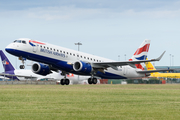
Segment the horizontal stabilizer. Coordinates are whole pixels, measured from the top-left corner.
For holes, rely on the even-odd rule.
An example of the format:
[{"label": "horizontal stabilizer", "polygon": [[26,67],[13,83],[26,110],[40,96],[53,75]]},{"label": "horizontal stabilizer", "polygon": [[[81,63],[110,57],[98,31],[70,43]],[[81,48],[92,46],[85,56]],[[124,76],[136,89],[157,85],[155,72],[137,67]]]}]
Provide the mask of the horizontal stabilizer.
[{"label": "horizontal stabilizer", "polygon": [[174,71],[176,69],[160,69],[158,70],[149,70],[137,71],[137,73],[152,73],[156,72],[169,71]]}]

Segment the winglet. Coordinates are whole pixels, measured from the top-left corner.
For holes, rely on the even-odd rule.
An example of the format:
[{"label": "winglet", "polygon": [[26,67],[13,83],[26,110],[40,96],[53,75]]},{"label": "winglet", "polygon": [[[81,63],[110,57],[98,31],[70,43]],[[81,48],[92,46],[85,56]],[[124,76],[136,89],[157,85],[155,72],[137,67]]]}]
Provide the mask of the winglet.
[{"label": "winglet", "polygon": [[162,58],[166,51],[165,51],[161,54],[162,55],[157,58],[155,59],[150,60],[153,61],[158,61]]}]

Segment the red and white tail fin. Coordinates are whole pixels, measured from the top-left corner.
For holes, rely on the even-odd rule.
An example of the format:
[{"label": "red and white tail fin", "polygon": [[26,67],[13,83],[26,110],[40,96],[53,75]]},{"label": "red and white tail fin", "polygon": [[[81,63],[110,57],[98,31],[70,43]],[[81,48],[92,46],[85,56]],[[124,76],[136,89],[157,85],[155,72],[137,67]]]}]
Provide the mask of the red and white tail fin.
[{"label": "red and white tail fin", "polygon": [[[135,61],[142,60],[146,60],[149,49],[150,44],[151,40],[145,39],[138,49],[136,51],[129,61]],[[145,64],[143,63],[139,64],[136,64],[136,67],[139,69],[145,70],[144,69]]]}]

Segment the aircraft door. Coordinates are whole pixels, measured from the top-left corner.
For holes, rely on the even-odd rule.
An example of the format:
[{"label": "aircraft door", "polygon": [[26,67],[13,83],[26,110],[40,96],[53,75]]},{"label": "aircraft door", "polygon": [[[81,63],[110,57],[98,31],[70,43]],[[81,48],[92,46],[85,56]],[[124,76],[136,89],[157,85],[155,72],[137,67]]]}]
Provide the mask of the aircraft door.
[{"label": "aircraft door", "polygon": [[123,66],[123,74],[126,75],[127,74],[127,70],[126,66]]},{"label": "aircraft door", "polygon": [[36,52],[38,47],[37,48],[37,44],[34,44],[33,48],[33,52]]}]

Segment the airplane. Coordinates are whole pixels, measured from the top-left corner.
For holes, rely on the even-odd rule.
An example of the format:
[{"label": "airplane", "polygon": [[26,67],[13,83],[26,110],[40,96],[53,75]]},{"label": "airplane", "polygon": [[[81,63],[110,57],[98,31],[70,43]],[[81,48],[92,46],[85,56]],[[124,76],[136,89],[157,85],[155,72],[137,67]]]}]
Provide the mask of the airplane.
[{"label": "airplane", "polygon": [[[155,72],[151,73],[150,77],[154,77],[159,78],[157,77],[171,78],[180,78],[180,73],[164,73]],[[145,63],[147,70],[153,71],[151,70],[156,70],[154,66],[153,66],[151,62],[145,62]],[[167,71],[171,71],[171,69],[168,70]],[[163,70],[165,71],[167,70],[165,70]]]},{"label": "airplane", "polygon": [[[53,72],[45,76],[39,75],[32,72],[32,70],[25,70],[23,69],[19,70],[15,69],[11,63],[2,50],[0,50],[0,55],[3,65],[3,66],[5,70],[5,75],[4,72],[2,73],[0,73],[0,76],[4,76],[11,79],[22,80],[34,80],[49,79],[53,79],[58,80],[63,78],[64,76],[61,75],[61,71],[56,72],[52,71]],[[78,76],[70,73],[67,76],[68,79],[70,79],[70,83],[73,84],[80,84],[85,82],[86,84],[86,82],[88,78],[88,76],[79,76],[79,80],[78,81]],[[85,79],[86,81],[84,81]]]},{"label": "airplane", "polygon": [[[143,42],[129,61],[121,61],[119,62],[93,55],[78,51],[54,45],[47,43],[34,40],[27,38],[21,38],[16,40],[12,43],[8,45],[5,49],[7,52],[15,56],[19,57],[20,60],[28,59],[33,61],[40,62],[32,65],[32,71],[37,74],[43,75],[47,75],[52,71],[61,70],[63,74],[71,73],[79,75],[82,75],[91,76],[88,80],[89,85],[90,84],[96,84],[97,82],[97,77],[99,77],[103,79],[123,79],[145,77],[150,75],[150,71],[145,70],[141,67],[141,63],[145,62],[149,62],[158,61],[161,59],[165,52],[165,50],[162,54],[162,55],[155,59],[147,60],[146,59],[150,44],[150,40],[144,40]],[[70,82],[68,81],[70,80],[65,77],[60,82],[64,84]],[[23,68],[24,64],[19,67]]]}]

